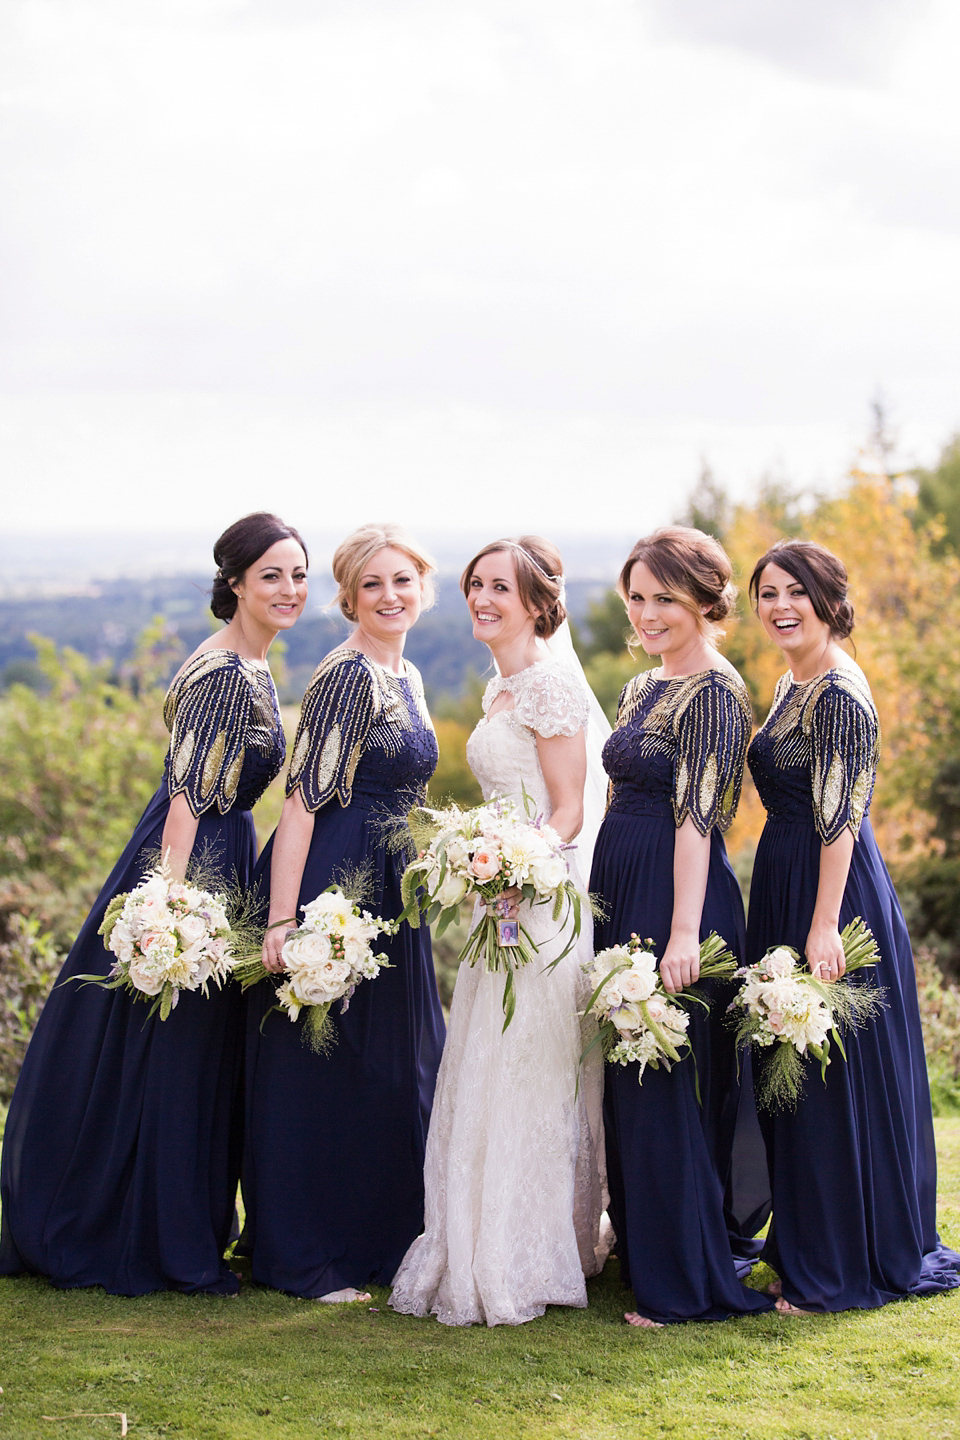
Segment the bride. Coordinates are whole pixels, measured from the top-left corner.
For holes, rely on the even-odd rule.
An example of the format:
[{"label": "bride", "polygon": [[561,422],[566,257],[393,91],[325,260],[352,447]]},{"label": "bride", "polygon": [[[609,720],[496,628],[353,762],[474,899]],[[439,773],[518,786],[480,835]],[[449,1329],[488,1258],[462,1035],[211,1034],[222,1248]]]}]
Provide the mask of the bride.
[{"label": "bride", "polygon": [[[504,973],[460,965],[427,1143],[425,1233],[411,1245],[395,1278],[390,1305],[404,1314],[436,1315],[443,1324],[519,1324],[543,1314],[548,1304],[586,1307],[585,1277],[599,1273],[605,1256],[598,1234],[605,1197],[601,1116],[602,1063],[596,1048],[577,1085],[579,1056],[591,1033],[577,1013],[590,993],[580,963],[592,958],[592,924],[586,904],[579,943],[551,972],[543,968],[568,944],[570,923],[553,922],[550,907],[522,905],[520,918],[540,950],[537,959],[515,973],[516,1012],[508,1029],[502,1033]],[[594,812],[586,825],[591,846],[603,809],[598,755],[606,723],[583,678],[565,627],[561,558],[553,545],[537,536],[488,544],[467,566],[461,581],[477,636],[490,648],[499,671],[483,695],[484,715],[468,741],[467,758],[485,796],[510,796],[523,814],[523,792],[566,842],[583,827],[589,728]],[[571,875],[583,889],[591,864],[582,842],[569,853]]]}]

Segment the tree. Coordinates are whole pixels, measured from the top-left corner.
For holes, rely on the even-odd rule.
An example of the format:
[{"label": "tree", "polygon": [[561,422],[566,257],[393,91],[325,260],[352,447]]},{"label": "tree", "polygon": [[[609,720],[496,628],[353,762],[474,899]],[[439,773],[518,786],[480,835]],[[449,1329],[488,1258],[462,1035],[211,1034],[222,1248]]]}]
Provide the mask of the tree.
[{"label": "tree", "polygon": [[162,684],[171,666],[171,639],[160,620],[143,635],[135,657],[121,674],[43,638],[33,637],[39,667],[50,690],[47,695],[17,683],[0,699],[0,832],[5,838],[0,849],[0,878],[15,878],[35,895],[36,909],[61,946],[66,946],[125,843],[135,822],[160,779],[168,738],[162,719]]},{"label": "tree", "polygon": [[604,592],[600,598],[590,600],[583,627],[578,627],[574,637],[578,654],[584,664],[596,656],[603,654],[622,655],[632,631],[627,618],[623,599],[614,588]]},{"label": "tree", "polygon": [[960,554],[960,433],[956,433],[943,448],[937,464],[932,470],[919,468],[911,472],[917,486],[915,509],[913,515],[915,525],[920,529],[933,521],[942,521],[942,531],[933,542],[935,552],[942,555],[948,548]]},{"label": "tree", "polygon": [[715,537],[723,544],[729,522],[731,510],[729,498],[723,485],[715,476],[705,457],[701,462],[701,468],[698,480],[688,499],[687,507],[678,523],[700,530]]}]

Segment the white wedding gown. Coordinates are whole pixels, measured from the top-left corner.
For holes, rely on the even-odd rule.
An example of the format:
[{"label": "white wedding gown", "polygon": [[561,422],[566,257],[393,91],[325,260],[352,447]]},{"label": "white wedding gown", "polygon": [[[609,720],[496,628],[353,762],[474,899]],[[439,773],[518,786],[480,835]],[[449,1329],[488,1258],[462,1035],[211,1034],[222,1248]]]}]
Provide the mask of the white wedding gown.
[{"label": "white wedding gown", "polygon": [[[597,1233],[606,1196],[601,1112],[602,1064],[597,1048],[578,1077],[580,1052],[597,1028],[577,1016],[590,992],[580,964],[592,958],[592,921],[585,903],[579,943],[551,972],[543,968],[569,941],[570,920],[561,928],[551,917],[551,906],[522,905],[520,919],[540,949],[537,959],[515,973],[516,1014],[502,1034],[504,974],[462,964],[457,978],[427,1144],[425,1166],[425,1233],[411,1245],[395,1278],[390,1304],[403,1314],[434,1315],[444,1324],[519,1324],[543,1314],[548,1304],[586,1307],[585,1277],[599,1272],[606,1257]],[[484,716],[467,742],[468,761],[487,799],[495,795],[512,797],[523,814],[523,790],[547,819],[551,805],[537,757],[534,730],[545,736],[574,734],[586,724],[587,697],[579,680],[550,658],[512,676],[491,680],[483,699]],[[506,688],[514,694],[515,708],[485,716],[494,698]],[[581,885],[574,858],[570,872]]]}]

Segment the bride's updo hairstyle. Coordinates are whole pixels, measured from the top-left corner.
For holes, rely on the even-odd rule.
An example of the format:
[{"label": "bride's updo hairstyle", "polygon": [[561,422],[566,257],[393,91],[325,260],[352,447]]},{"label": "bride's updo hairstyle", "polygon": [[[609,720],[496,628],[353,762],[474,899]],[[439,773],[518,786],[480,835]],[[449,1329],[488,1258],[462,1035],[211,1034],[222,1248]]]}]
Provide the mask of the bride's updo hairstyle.
[{"label": "bride's updo hairstyle", "polygon": [[407,530],[396,523],[363,525],[352,533],[338,546],[333,557],[332,570],[338,589],[330,605],[337,605],[346,619],[352,623],[357,621],[356,599],[361,578],[372,560],[380,551],[388,547],[394,548],[406,554],[421,578],[424,610],[433,606],[435,597],[432,578],[437,569],[435,561],[413,538]]},{"label": "bride's updo hairstyle", "polygon": [[720,634],[716,626],[732,613],[738,592],[732,581],[732,564],[718,540],[696,528],[673,526],[659,529],[637,541],[623,566],[616,587],[624,602],[628,600],[631,572],[637,561],[645,564],[668,595],[694,615],[701,633],[713,640]]},{"label": "bride's updo hairstyle", "polygon": [[756,610],[762,573],[768,564],[773,564],[791,575],[807,592],[816,616],[829,627],[832,637],[838,640],[848,639],[854,627],[854,609],[848,598],[848,575],[842,562],[827,549],[814,542],[797,539],[780,540],[758,560],[749,583],[749,594]]},{"label": "bride's updo hairstyle", "polygon": [[233,587],[241,580],[247,569],[278,541],[291,538],[300,546],[308,564],[308,553],[302,538],[297,530],[287,525],[277,516],[268,512],[255,512],[240,519],[225,530],[215,544],[213,553],[218,569],[213,581],[210,609],[217,619],[228,621],[233,618],[237,608],[237,596]]},{"label": "bride's updo hairstyle", "polygon": [[492,542],[479,551],[468,564],[461,577],[461,589],[467,598],[474,569],[480,560],[488,555],[501,552],[509,553],[514,564],[519,596],[528,611],[535,615],[535,634],[544,640],[555,634],[567,617],[564,601],[564,584],[562,559],[557,548],[543,537],[528,535],[513,539],[503,539]]}]

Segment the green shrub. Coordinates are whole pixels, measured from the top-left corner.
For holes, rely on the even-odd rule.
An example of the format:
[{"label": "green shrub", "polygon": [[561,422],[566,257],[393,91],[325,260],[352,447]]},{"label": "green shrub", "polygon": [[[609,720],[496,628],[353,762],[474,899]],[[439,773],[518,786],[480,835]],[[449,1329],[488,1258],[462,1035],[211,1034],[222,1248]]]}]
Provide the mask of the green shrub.
[{"label": "green shrub", "polygon": [[8,1101],[12,1093],[26,1048],[53,981],[64,958],[44,924],[38,896],[17,882],[0,882],[0,1102]]}]

